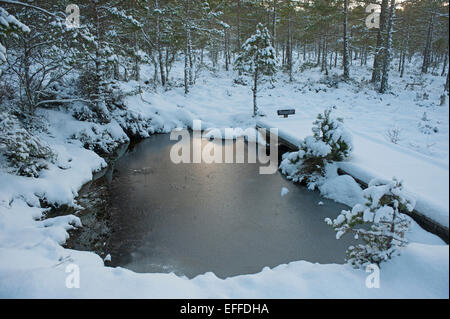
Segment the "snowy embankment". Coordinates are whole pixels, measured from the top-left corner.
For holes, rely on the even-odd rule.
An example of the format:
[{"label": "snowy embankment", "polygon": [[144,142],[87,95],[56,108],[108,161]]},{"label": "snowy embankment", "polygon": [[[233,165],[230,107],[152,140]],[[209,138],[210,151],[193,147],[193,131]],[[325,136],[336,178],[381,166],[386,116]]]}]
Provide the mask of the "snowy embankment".
[{"label": "snowy embankment", "polygon": [[[39,247],[19,254],[9,253],[9,258],[16,257],[16,264],[6,260],[8,267],[2,266],[0,273],[0,297],[24,298],[448,298],[448,246],[415,244],[404,249],[402,256],[393,260],[382,268],[380,274],[380,288],[366,288],[367,272],[353,269],[348,265],[339,265],[335,264],[323,265],[300,261],[270,269],[266,268],[260,274],[239,276],[223,280],[210,273],[199,276],[191,280],[171,274],[138,274],[125,269],[104,267],[101,258],[91,253],[65,250],[55,245],[53,249],[55,255],[61,254],[64,260],[60,261],[45,255],[49,249]],[[64,284],[68,275],[65,271],[66,265],[75,262],[80,268],[80,289],[67,289]],[[33,260],[33,266],[25,264]],[[6,250],[2,249],[2,259]]]},{"label": "snowy embankment", "polygon": [[[75,199],[81,186],[92,178],[94,172],[105,166],[106,162],[92,151],[84,149],[82,142],[71,137],[81,131],[97,131],[87,122],[77,121],[65,112],[40,110],[48,123],[47,132],[42,133],[42,137],[58,155],[58,161],[50,166],[39,178],[21,177],[0,170],[0,297],[7,298],[29,297],[84,298],[120,297],[125,298],[366,298],[448,298],[449,266],[449,248],[443,241],[422,229],[413,222],[407,236],[411,243],[403,250],[402,255],[381,266],[380,289],[368,289],[365,284],[368,273],[353,269],[348,265],[323,265],[300,261],[264,270],[257,274],[240,276],[222,280],[210,273],[199,276],[191,280],[171,274],[137,274],[125,269],[105,267],[100,257],[92,253],[66,249],[61,246],[68,237],[68,230],[81,225],[78,217],[70,216],[42,219],[45,209],[40,208],[40,198],[51,204],[76,205]],[[372,166],[394,154],[400,171],[395,170],[394,175],[405,179],[407,187],[414,191],[410,181],[424,184],[416,191],[426,196],[433,196],[433,190],[448,190],[448,109],[435,106],[423,107],[415,105],[413,96],[391,96],[384,101],[368,87],[359,91],[348,85],[333,90],[316,83],[319,77],[316,69],[299,75],[302,81],[288,84],[281,78],[274,88],[266,88],[260,95],[260,106],[269,121],[281,121],[279,127],[286,130],[292,122],[292,136],[298,138],[310,134],[311,124],[316,115],[328,106],[336,104],[346,123],[355,133],[355,155],[347,165],[358,165],[364,174],[376,174],[380,168]],[[159,94],[148,92],[127,98],[128,111],[138,118],[151,117],[152,125],[149,132],[170,132],[173,128],[190,126],[193,119],[201,119],[205,127],[254,127],[255,122],[251,117],[251,95],[249,87],[232,84],[232,77],[212,74],[203,77],[186,98],[181,87]],[[390,146],[387,141],[380,142],[382,153],[359,154],[359,142],[365,147],[369,145],[357,131],[363,131],[376,141],[393,122],[402,125],[411,144]],[[414,177],[406,165],[398,160],[410,160],[417,164],[419,172],[425,172],[422,159],[428,158],[445,172],[438,178]],[[439,133],[425,137],[410,123],[417,123],[425,109],[431,118],[439,119]],[[67,265],[76,264],[80,271],[80,289],[67,289]],[[103,129],[116,140],[126,140],[126,135],[115,120]],[[275,119],[276,108],[295,107],[298,115],[288,121]],[[441,178],[446,176],[447,184],[440,184]],[[384,153],[391,149],[397,153]],[[447,196],[447,222],[448,226],[448,200]],[[360,99],[367,94],[368,100]]]},{"label": "snowy embankment", "polygon": [[[416,210],[443,226],[449,228],[449,203],[448,199],[449,185],[449,169],[447,165],[433,160],[426,156],[412,151],[398,145],[393,146],[386,142],[381,141],[351,129],[353,137],[354,150],[349,160],[336,164],[346,173],[368,184],[374,178],[390,179],[397,176],[403,180],[408,191],[416,200]],[[257,122],[258,127],[271,128],[278,128],[279,137],[297,146],[301,139],[311,134],[311,119],[300,119],[293,117],[289,119],[262,119]]]}]

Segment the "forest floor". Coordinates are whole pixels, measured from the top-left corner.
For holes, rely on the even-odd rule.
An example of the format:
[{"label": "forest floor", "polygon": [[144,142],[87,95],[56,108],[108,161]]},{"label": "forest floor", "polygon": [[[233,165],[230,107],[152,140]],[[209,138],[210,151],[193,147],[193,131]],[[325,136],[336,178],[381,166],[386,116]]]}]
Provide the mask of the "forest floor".
[{"label": "forest floor", "polygon": [[[102,259],[93,253],[70,250],[61,246],[68,238],[67,230],[80,225],[80,220],[72,215],[42,220],[45,209],[40,207],[40,198],[53,205],[76,205],[75,199],[82,185],[92,179],[92,173],[106,165],[105,161],[92,151],[84,149],[82,143],[72,137],[82,130],[95,128],[94,132],[99,132],[98,125],[77,121],[65,110],[38,110],[39,115],[47,128],[38,134],[58,155],[57,163],[49,165],[39,178],[20,177],[12,174],[4,165],[0,172],[0,296],[9,298],[20,297],[75,297],[129,297],[158,298],[162,297],[219,298],[335,298],[448,298],[448,246],[439,238],[425,231],[413,222],[408,237],[410,244],[402,250],[402,255],[383,265],[381,272],[381,288],[369,290],[365,285],[367,274],[362,270],[356,270],[347,265],[323,265],[300,261],[270,269],[266,268],[260,273],[221,280],[211,273],[199,276],[191,280],[171,274],[137,274],[125,269],[105,267]],[[379,95],[369,83],[370,70],[356,65],[352,68],[352,81],[347,83],[336,81],[340,69],[331,69],[329,77],[325,77],[315,68],[294,75],[295,79],[292,83],[281,72],[274,83],[267,82],[262,86],[258,96],[260,110],[266,115],[261,120],[280,128],[294,140],[310,134],[311,125],[317,114],[330,106],[337,106],[337,111],[354,136],[355,153],[348,163],[361,176],[390,178],[392,174],[404,179],[407,189],[419,197],[418,204],[425,203],[431,207],[430,216],[448,227],[449,112],[448,105],[439,106],[445,78],[437,75],[422,75],[410,68],[402,79],[393,70],[390,79],[392,85],[391,94]],[[202,120],[204,128],[255,127],[256,121],[252,116],[252,97],[250,87],[233,83],[235,72],[216,72],[204,70],[187,97],[179,84],[169,90],[144,90],[142,94],[128,97],[126,101],[130,114],[152,118],[152,131],[169,132],[177,127],[190,127],[194,119]],[[80,289],[66,289],[66,267],[69,263],[79,265],[81,278]],[[123,141],[127,136],[115,121],[99,128],[106,131],[112,139]],[[296,108],[297,114],[288,120],[276,118],[276,110],[281,108]],[[172,72],[172,83],[181,83],[182,69],[177,63]],[[123,90],[131,92],[138,86],[137,82],[121,83]],[[147,75],[153,75],[153,69],[142,67],[143,81]],[[332,199],[339,200],[335,195],[329,194]]]}]

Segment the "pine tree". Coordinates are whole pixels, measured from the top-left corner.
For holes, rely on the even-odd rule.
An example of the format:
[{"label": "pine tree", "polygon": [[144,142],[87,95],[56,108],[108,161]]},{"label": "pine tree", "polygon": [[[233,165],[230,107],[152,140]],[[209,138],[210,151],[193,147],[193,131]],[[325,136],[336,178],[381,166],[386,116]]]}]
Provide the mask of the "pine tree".
[{"label": "pine tree", "polygon": [[242,46],[241,51],[238,56],[235,63],[235,68],[245,74],[251,75],[253,79],[253,85],[252,89],[253,93],[253,115],[257,116],[259,112],[257,102],[258,83],[262,76],[272,76],[277,72],[275,50],[271,43],[271,38],[268,29],[260,23],[257,26],[256,33],[246,40],[246,41]]},{"label": "pine tree", "polygon": [[[29,32],[30,30],[26,25],[22,23],[4,9],[0,7],[0,40],[5,37],[11,33],[22,31],[23,32]],[[0,41],[0,64],[6,62],[6,49]]]},{"label": "pine tree", "polygon": [[[384,262],[399,254],[399,248],[404,247],[407,243],[405,234],[409,226],[409,222],[406,216],[401,213],[401,211],[406,211],[410,212],[414,209],[415,201],[406,195],[403,188],[402,182],[394,178],[392,181],[384,181],[376,179],[372,180],[363,195],[366,200],[366,204],[357,204],[350,210],[344,210],[333,222],[330,218],[324,219],[326,223],[334,228],[337,233],[335,238],[339,239],[347,233],[354,233],[355,239],[360,239],[365,243],[349,247],[347,251],[347,261],[356,268],[362,268],[370,264],[375,264],[379,265]],[[363,226],[368,224],[368,228]]]},{"label": "pine tree", "polygon": [[318,115],[316,120],[313,124],[313,136],[309,136],[300,142],[299,151],[290,153],[284,158],[280,166],[282,173],[295,182],[305,182],[310,189],[314,189],[324,176],[327,163],[343,160],[350,155],[353,148],[351,134],[345,129],[342,119],[335,116],[334,112],[334,108],[329,108]]}]

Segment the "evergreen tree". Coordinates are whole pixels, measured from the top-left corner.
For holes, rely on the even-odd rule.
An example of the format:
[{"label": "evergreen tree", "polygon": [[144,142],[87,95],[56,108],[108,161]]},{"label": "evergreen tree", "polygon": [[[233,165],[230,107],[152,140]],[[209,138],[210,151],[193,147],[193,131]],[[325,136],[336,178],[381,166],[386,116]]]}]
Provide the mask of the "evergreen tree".
[{"label": "evergreen tree", "polygon": [[[11,33],[20,31],[24,32],[28,32],[31,30],[26,25],[22,23],[4,9],[0,7],[0,41],[1,40]],[[1,41],[0,42],[0,64],[6,62],[6,49],[3,45]]]},{"label": "evergreen tree", "polygon": [[335,238],[339,239],[347,233],[354,233],[355,239],[360,239],[365,243],[349,247],[347,251],[347,261],[356,268],[362,268],[370,264],[375,264],[379,265],[384,262],[399,254],[399,248],[404,247],[407,243],[405,234],[409,226],[409,222],[406,216],[400,212],[405,211],[411,212],[414,208],[416,202],[405,194],[402,183],[394,178],[393,181],[384,181],[376,179],[371,181],[368,188],[364,191],[365,204],[357,204],[350,210],[344,210],[333,222],[330,218],[324,219],[326,223],[334,228],[337,233]]},{"label": "evergreen tree", "polygon": [[313,124],[313,136],[309,136],[302,140],[299,146],[299,152],[288,153],[283,160],[280,166],[282,173],[295,182],[305,182],[310,189],[314,189],[325,174],[325,169],[327,164],[335,161],[341,161],[348,157],[353,149],[351,136],[343,125],[343,120],[335,116],[334,112],[334,108],[329,108],[318,115],[316,120]]},{"label": "evergreen tree", "polygon": [[253,115],[257,116],[259,113],[257,102],[258,83],[262,76],[273,76],[276,72],[276,66],[277,64],[275,54],[275,50],[271,43],[271,38],[268,29],[260,23],[257,26],[256,33],[246,40],[246,41],[242,46],[241,51],[238,56],[235,63],[235,68],[245,74],[250,75],[253,79],[253,85],[252,89],[253,93]]}]

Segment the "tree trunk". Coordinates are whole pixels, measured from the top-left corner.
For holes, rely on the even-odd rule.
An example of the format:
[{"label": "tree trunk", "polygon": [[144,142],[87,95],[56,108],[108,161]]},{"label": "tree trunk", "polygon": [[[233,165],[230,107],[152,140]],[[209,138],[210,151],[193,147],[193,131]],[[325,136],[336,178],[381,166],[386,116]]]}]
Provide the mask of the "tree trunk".
[{"label": "tree trunk", "polygon": [[189,74],[189,84],[192,85],[194,84],[194,63],[192,54],[192,50],[191,33],[190,26],[188,26],[187,33],[188,56],[189,64],[189,70],[188,68]]},{"label": "tree trunk", "polygon": [[277,10],[277,0],[273,0],[273,8],[272,27],[272,33],[273,43],[275,50],[276,56],[278,56],[277,34],[277,14],[276,16]]},{"label": "tree trunk", "polygon": [[449,92],[449,76],[450,72],[447,72],[447,76],[446,81],[444,88],[445,91],[448,92]]},{"label": "tree trunk", "polygon": [[240,50],[241,48],[241,0],[237,0],[237,40],[237,50]]},{"label": "tree trunk", "polygon": [[96,43],[95,48],[95,93],[93,94],[95,98],[95,110],[101,119],[105,115],[103,111],[104,95],[103,89],[104,81],[102,54],[102,42],[100,26],[100,18],[98,10],[97,2],[91,1],[93,7],[95,23],[95,39]]},{"label": "tree trunk", "polygon": [[186,33],[186,40],[184,54],[184,80],[185,94],[188,94],[189,92],[189,84],[190,86],[189,77],[189,73],[190,75],[189,68],[189,48],[187,30]]},{"label": "tree trunk", "polygon": [[135,46],[134,67],[134,73],[135,81],[140,81],[140,63],[138,54],[139,50],[138,43],[137,35],[135,32],[134,38]]},{"label": "tree trunk", "polygon": [[[161,84],[164,88],[166,85],[166,73],[164,67],[162,48],[161,41],[161,34],[160,19],[160,15],[158,11],[156,14],[156,44],[158,55],[158,60],[161,82]],[[159,1],[157,0],[155,2],[155,11],[159,10]]]},{"label": "tree trunk", "polygon": [[427,37],[424,51],[423,62],[421,72],[423,73],[427,73],[430,64],[431,54],[431,48],[433,32],[434,20],[434,15],[432,12],[431,14],[428,27]]},{"label": "tree trunk", "polygon": [[402,59],[401,64],[401,68],[400,75],[401,79],[404,75],[405,63],[406,59],[406,55],[407,55],[409,50],[410,32],[410,26],[408,23],[407,32],[406,43]]},{"label": "tree trunk", "polygon": [[343,75],[344,79],[348,79],[350,76],[349,58],[348,37],[348,0],[344,0],[344,10],[343,41],[343,71]]},{"label": "tree trunk", "polygon": [[322,37],[319,37],[318,47],[317,52],[318,50],[317,61],[317,65],[318,67],[321,61],[321,53],[322,41]]},{"label": "tree trunk", "polygon": [[256,67],[254,74],[253,94],[253,104],[254,108],[253,113],[254,111],[254,117],[256,117],[258,113],[257,100],[257,87],[259,72],[258,67]]},{"label": "tree trunk", "polygon": [[327,42],[327,36],[325,36],[323,42],[322,57],[322,61],[321,72],[325,72],[326,75],[328,75],[327,61],[328,57],[327,50],[328,45]]},{"label": "tree trunk", "polygon": [[449,54],[449,50],[447,46],[447,53],[445,55],[444,59],[443,66],[441,74],[442,77],[443,75],[444,77],[445,73],[447,66]]},{"label": "tree trunk", "polygon": [[400,78],[403,78],[404,74],[404,70],[406,57],[406,52],[405,52],[402,57],[401,65]]},{"label": "tree trunk", "polygon": [[386,17],[388,9],[389,0],[382,0],[380,16],[380,23],[378,31],[375,53],[373,69],[371,82],[376,83],[380,81],[381,68],[382,62],[384,38],[384,34],[386,23]]},{"label": "tree trunk", "polygon": [[292,47],[292,43],[291,24],[290,14],[289,12],[288,19],[288,34],[287,53],[287,57],[288,67],[289,79],[291,83],[293,80],[293,73],[292,75],[293,67],[293,62]]},{"label": "tree trunk", "polygon": [[390,3],[389,17],[388,24],[386,40],[385,47],[385,53],[384,57],[381,83],[380,88],[380,93],[385,93],[388,87],[389,68],[392,56],[392,37],[394,20],[395,8],[395,0],[391,0]]},{"label": "tree trunk", "polygon": [[229,70],[229,39],[228,30],[226,29],[224,29],[224,50],[225,64],[225,68],[228,73]]},{"label": "tree trunk", "polygon": [[337,66],[338,50],[338,48],[337,44],[335,49],[334,64],[335,69]]},{"label": "tree trunk", "polygon": [[24,70],[24,79],[23,81],[26,98],[26,103],[28,107],[28,111],[30,115],[34,115],[34,106],[32,92],[31,84],[30,69],[31,65],[30,58],[30,51],[27,40],[26,42],[25,40],[23,44],[24,48],[23,62]]},{"label": "tree trunk", "polygon": [[168,82],[170,69],[171,60],[169,56],[170,54],[170,52],[168,48],[166,48],[165,57],[165,75],[166,83]]}]

